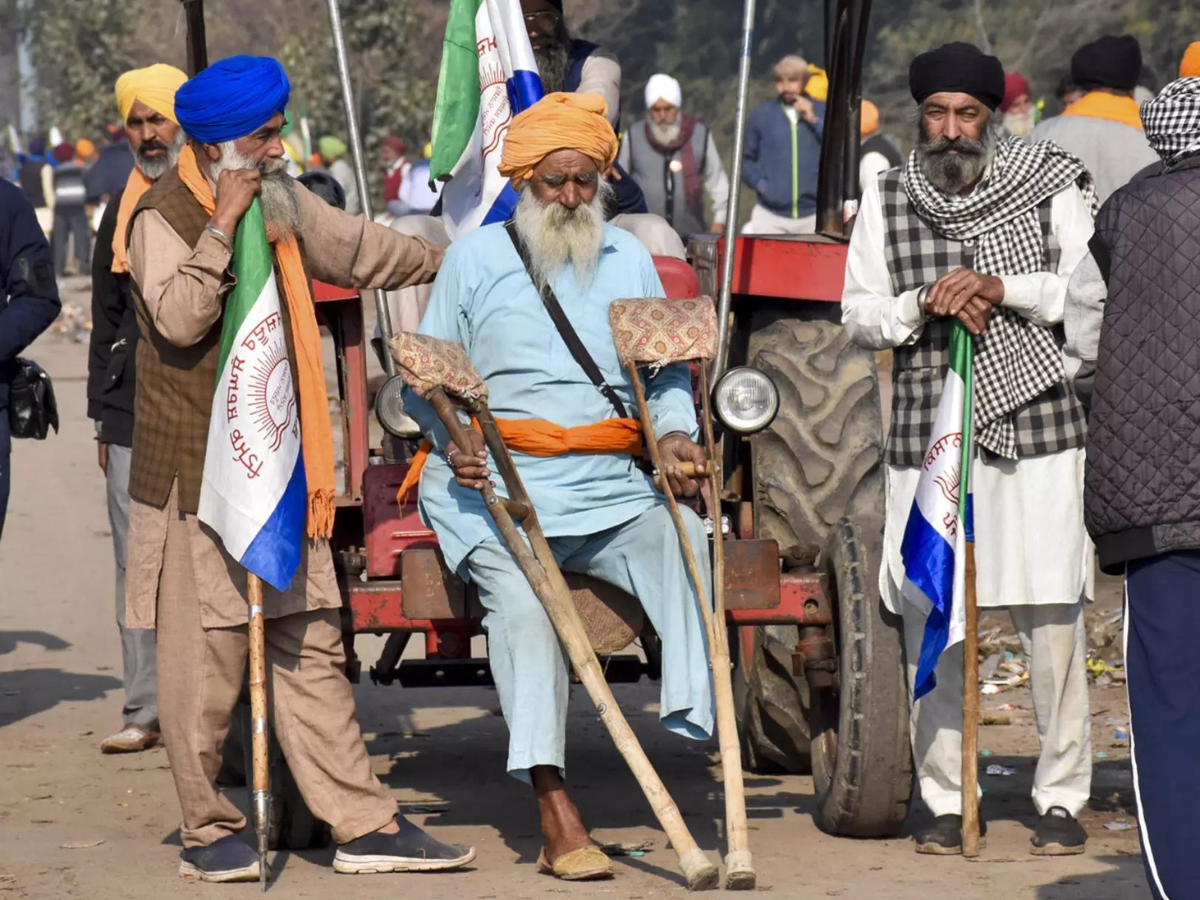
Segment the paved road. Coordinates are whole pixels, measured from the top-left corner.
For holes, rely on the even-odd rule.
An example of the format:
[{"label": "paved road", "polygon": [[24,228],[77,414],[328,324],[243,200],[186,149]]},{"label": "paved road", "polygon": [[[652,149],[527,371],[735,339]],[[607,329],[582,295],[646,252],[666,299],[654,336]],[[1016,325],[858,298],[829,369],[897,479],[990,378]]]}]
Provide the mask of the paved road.
[{"label": "paved road", "polygon": [[[176,876],[179,814],[164,751],[105,758],[97,742],[117,727],[121,707],[120,660],[111,602],[112,558],[103,487],[84,410],[85,346],[48,335],[30,351],[55,377],[63,431],[42,444],[18,444],[9,521],[0,551],[0,888],[20,898],[130,900],[209,894],[232,898],[257,896],[258,886],[188,886]],[[604,839],[655,842],[646,856],[620,862],[615,882],[569,886],[535,874],[539,830],[528,790],[503,774],[506,738],[494,691],[381,688],[366,684],[355,690],[375,769],[403,805],[419,809],[411,816],[447,840],[474,843],[480,851],[474,869],[455,875],[346,877],[331,873],[331,850],[278,856],[275,897],[437,898],[678,897],[684,893],[672,853],[580,690],[573,699],[569,746],[570,779],[586,819]],[[1092,808],[1083,817],[1092,837],[1085,856],[1048,861],[1027,855],[1033,813],[1028,799],[1036,753],[1029,693],[1021,690],[982,699],[985,709],[1013,702],[1014,726],[984,728],[980,743],[1000,762],[1017,768],[1012,778],[983,778],[991,828],[981,861],[916,857],[907,834],[889,841],[851,841],[824,836],[812,825],[813,787],[807,776],[747,776],[751,837],[762,889],[781,897],[997,898],[1055,900],[1111,900],[1147,897],[1135,830],[1107,831],[1105,822],[1134,822],[1128,758],[1111,721],[1127,722],[1122,691],[1106,687],[1093,694],[1098,759]],[[721,849],[722,804],[714,744],[698,746],[667,735],[656,724],[655,686],[617,687],[617,696],[704,848]],[[372,638],[360,648],[366,666],[380,643]]]}]

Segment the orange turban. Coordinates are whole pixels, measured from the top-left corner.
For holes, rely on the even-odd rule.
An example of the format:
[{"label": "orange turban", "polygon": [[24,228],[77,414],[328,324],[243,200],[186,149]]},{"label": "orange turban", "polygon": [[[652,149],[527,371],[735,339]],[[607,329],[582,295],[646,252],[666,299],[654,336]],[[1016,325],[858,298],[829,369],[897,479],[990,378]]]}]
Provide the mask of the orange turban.
[{"label": "orange turban", "polygon": [[1181,62],[1179,73],[1179,78],[1188,77],[1195,77],[1200,76],[1200,41],[1194,42],[1189,45]]},{"label": "orange turban", "polygon": [[880,116],[878,106],[871,101],[864,98],[861,102],[861,111],[860,115],[861,127],[861,136],[866,137],[878,130],[880,122]]},{"label": "orange turban", "polygon": [[610,170],[617,156],[618,142],[615,132],[607,119],[607,104],[601,95],[590,93],[557,93],[549,94],[513,119],[506,135],[499,172],[509,178],[514,188],[519,190],[546,156],[559,149],[573,149],[593,159],[602,175]]}]

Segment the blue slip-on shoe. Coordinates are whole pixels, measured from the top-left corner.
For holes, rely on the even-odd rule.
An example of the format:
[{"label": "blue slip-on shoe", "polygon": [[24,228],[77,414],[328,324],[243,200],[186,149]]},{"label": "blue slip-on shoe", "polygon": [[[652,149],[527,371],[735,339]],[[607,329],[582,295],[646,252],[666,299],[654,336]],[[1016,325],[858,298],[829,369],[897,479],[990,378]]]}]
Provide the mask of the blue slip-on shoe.
[{"label": "blue slip-on shoe", "polygon": [[422,872],[443,871],[462,867],[472,861],[476,854],[474,848],[461,845],[449,845],[438,841],[402,816],[397,816],[400,832],[392,834],[376,831],[339,846],[333,864],[334,871],[343,874],[374,874],[396,872]]},{"label": "blue slip-on shoe", "polygon": [[228,835],[207,846],[188,848],[182,852],[179,875],[190,882],[198,881],[219,883],[255,881],[259,879],[260,863],[257,852],[239,835]]}]

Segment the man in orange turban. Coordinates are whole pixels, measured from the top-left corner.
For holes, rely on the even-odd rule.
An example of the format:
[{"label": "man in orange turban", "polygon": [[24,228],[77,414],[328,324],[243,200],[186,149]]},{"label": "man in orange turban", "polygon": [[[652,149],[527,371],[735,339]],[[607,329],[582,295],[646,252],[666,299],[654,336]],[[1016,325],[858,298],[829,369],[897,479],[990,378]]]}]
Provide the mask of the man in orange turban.
[{"label": "man in orange turban", "polygon": [[[447,252],[419,333],[461,343],[486,382],[505,437],[547,537],[566,570],[596,574],[638,597],[663,644],[661,720],[674,733],[697,739],[712,735],[713,713],[707,657],[697,593],[689,581],[664,498],[631,458],[641,456],[643,438],[629,377],[618,361],[606,310],[614,299],[664,295],[652,258],[640,240],[604,219],[615,194],[607,175],[618,148],[599,95],[552,93],[511,121],[499,169],[520,195],[511,223],[485,225],[458,238]],[[455,447],[426,401],[407,391],[403,404],[431,441],[419,483],[419,509],[437,533],[446,564],[474,583],[484,608],[491,669],[509,731],[508,772],[534,788],[546,841],[538,867],[564,880],[602,878],[612,875],[612,863],[594,847],[563,782],[569,673],[563,652],[545,611],[496,534],[475,485],[491,476],[480,435],[471,430],[472,446]],[[704,472],[705,452],[695,442],[697,426],[687,365],[667,365],[648,383],[648,401],[670,489],[693,497],[699,488],[679,465],[690,461]],[[591,373],[546,311],[552,294],[594,366]],[[705,558],[707,540],[699,517],[684,509],[697,558]]]}]

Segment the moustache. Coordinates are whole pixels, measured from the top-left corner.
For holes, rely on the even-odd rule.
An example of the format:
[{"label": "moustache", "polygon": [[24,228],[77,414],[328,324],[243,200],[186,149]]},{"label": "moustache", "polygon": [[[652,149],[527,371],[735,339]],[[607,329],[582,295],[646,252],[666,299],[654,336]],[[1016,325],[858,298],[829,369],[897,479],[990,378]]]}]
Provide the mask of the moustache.
[{"label": "moustache", "polygon": [[156,140],[144,141],[139,147],[137,152],[139,156],[144,156],[150,151],[161,151],[165,153],[169,150],[168,146],[163,142]]},{"label": "moustache", "polygon": [[962,156],[982,156],[986,153],[985,142],[961,137],[952,139],[943,136],[924,141],[923,148],[928,154],[937,154],[955,150]]}]

